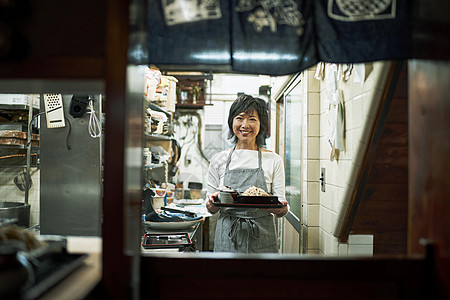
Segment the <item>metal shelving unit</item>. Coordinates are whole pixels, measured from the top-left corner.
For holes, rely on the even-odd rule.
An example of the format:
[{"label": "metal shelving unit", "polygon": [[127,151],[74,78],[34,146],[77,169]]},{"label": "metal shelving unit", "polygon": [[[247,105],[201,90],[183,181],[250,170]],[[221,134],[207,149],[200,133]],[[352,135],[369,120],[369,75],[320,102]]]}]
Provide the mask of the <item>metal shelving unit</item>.
[{"label": "metal shelving unit", "polygon": [[0,148],[5,149],[13,149],[26,150],[26,161],[25,165],[4,165],[0,166],[0,168],[25,168],[25,187],[24,204],[28,206],[29,198],[29,191],[31,187],[31,182],[30,169],[35,167],[39,168],[39,164],[34,165],[31,164],[32,148],[37,149],[38,151],[39,147],[32,147],[32,126],[31,121],[35,113],[39,113],[39,109],[33,108],[33,101],[32,97],[30,97],[28,105],[24,104],[0,104],[0,110],[7,111],[28,111],[27,130],[27,140],[25,145],[0,145]]}]

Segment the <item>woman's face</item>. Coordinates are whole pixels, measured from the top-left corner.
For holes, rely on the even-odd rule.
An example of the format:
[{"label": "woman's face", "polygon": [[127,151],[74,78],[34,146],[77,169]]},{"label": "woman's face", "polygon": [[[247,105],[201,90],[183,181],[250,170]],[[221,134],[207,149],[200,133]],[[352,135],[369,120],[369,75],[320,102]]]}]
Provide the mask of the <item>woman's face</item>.
[{"label": "woman's face", "polygon": [[238,138],[238,142],[243,142],[247,144],[256,144],[256,138],[260,130],[260,120],[257,112],[253,111],[252,113],[247,114],[242,112],[233,118],[233,132],[236,136]]}]

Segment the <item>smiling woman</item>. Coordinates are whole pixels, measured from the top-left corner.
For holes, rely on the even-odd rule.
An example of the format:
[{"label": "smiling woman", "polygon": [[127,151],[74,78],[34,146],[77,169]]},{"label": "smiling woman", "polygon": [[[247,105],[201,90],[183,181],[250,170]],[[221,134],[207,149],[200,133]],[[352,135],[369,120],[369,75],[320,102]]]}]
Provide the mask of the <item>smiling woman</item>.
[{"label": "smiling woman", "polygon": [[263,100],[247,95],[242,95],[234,102],[230,109],[230,113],[228,123],[230,129],[229,134],[229,138],[233,140],[236,145],[236,149],[248,149],[257,150],[258,147],[261,146],[267,132],[268,116],[265,101],[264,104],[258,103]]},{"label": "smiling woman", "polygon": [[[284,167],[280,156],[274,152],[261,148],[264,143],[268,126],[268,118],[267,103],[262,99],[243,94],[236,99],[231,106],[228,119],[229,131],[229,138],[233,140],[235,146],[231,149],[227,149],[216,154],[211,160],[208,178],[208,200],[206,204],[208,210],[215,215],[220,209],[220,214],[216,228],[214,247],[214,252],[230,252],[249,253],[278,252],[274,216],[283,217],[288,211],[284,188]],[[265,209],[251,208],[245,209],[232,207],[228,208],[221,208],[214,205],[214,200],[219,194],[217,187],[228,186],[242,193],[251,187],[260,189],[277,197],[283,205],[281,208]]]}]

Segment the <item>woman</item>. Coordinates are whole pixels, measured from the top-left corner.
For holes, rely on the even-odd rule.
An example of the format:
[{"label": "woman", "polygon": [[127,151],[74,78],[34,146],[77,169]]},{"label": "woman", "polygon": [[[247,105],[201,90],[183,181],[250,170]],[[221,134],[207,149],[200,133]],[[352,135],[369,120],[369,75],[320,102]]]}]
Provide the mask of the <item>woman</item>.
[{"label": "woman", "polygon": [[[289,208],[285,199],[285,178],[283,162],[279,155],[271,151],[261,148],[268,130],[268,116],[267,105],[264,100],[247,95],[241,95],[235,100],[230,109],[228,120],[229,130],[229,138],[233,140],[235,144],[233,148],[222,151],[213,156],[210,163],[208,181],[208,200],[206,204],[208,211],[214,214],[220,210],[220,215],[217,222],[214,248],[214,252],[234,252],[249,253],[278,252],[275,224],[273,215],[280,218],[287,213]],[[276,196],[283,205],[281,208],[272,209],[244,208],[219,208],[213,205],[213,197],[219,196],[218,188],[222,186],[228,186],[241,192],[253,186],[263,189],[267,192]]]}]

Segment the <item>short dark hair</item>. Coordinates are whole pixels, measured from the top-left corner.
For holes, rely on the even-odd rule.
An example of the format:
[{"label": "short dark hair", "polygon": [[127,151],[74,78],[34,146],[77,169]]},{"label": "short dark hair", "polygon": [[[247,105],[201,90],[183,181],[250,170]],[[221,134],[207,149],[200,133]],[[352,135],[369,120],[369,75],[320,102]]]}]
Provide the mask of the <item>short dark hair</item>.
[{"label": "short dark hair", "polygon": [[251,113],[256,110],[260,121],[260,129],[258,134],[256,138],[256,143],[258,147],[261,147],[264,143],[267,134],[268,126],[268,105],[266,101],[260,98],[257,98],[246,94],[242,94],[234,101],[230,108],[228,119],[228,123],[229,129],[228,138],[234,140],[232,141],[236,144],[238,140],[237,136],[233,133],[233,119],[238,115],[243,112],[247,114]]}]

